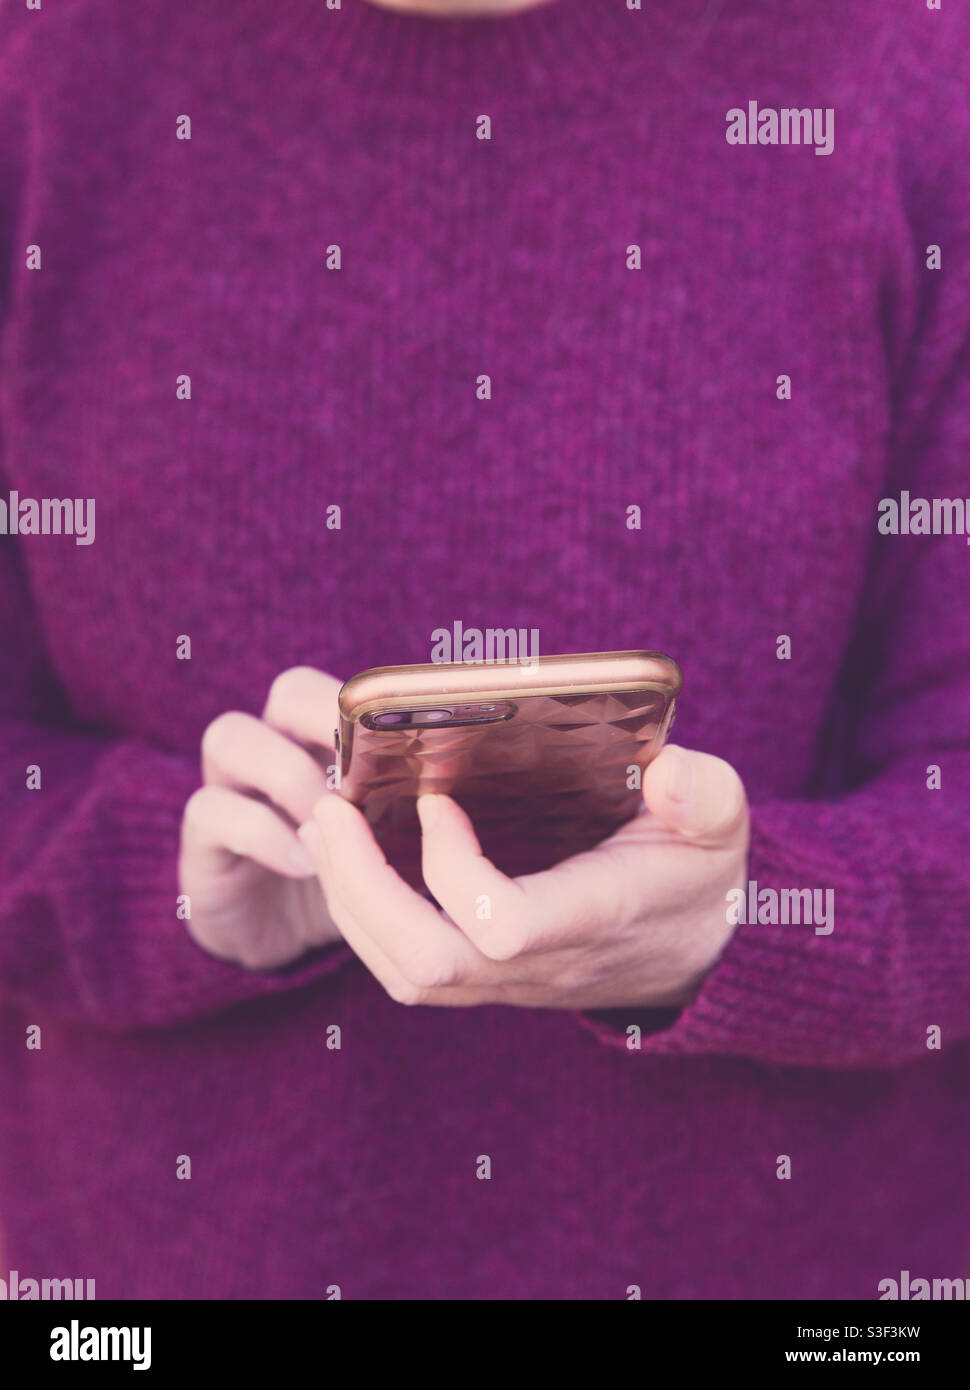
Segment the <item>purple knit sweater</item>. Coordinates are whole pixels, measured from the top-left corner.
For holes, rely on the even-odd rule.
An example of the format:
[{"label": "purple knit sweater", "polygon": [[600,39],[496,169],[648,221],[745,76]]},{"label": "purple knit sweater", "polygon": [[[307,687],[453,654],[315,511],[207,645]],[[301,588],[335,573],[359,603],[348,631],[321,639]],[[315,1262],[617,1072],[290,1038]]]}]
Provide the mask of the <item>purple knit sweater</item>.
[{"label": "purple knit sweater", "polygon": [[[36,12],[12,3],[0,17],[0,316],[4,328],[0,499],[96,499],[94,543],[43,533],[0,538],[0,1225],[0,1276],[95,1278],[98,1297],[284,1297],[560,1298],[822,1296],[875,1298],[881,1278],[970,1276],[970,854],[970,553],[963,535],[880,535],[880,498],[951,499],[969,494],[970,22],[960,5],[840,0],[674,5],[565,0],[498,20],[443,21],[318,0],[65,0]],[[686,671],[677,740],[733,762],[753,804],[750,877],[760,888],[834,890],[835,926],[741,925],[695,1003],[680,1014],[402,1008],[341,944],[283,974],[258,976],[205,956],[176,917],[178,828],[207,722],[230,707],[259,712],[273,677],[297,663],[345,677],[370,665],[428,660],[433,629],[464,625],[539,628],[545,653],[656,646]],[[835,146],[729,142],[729,111],[832,110]]]}]

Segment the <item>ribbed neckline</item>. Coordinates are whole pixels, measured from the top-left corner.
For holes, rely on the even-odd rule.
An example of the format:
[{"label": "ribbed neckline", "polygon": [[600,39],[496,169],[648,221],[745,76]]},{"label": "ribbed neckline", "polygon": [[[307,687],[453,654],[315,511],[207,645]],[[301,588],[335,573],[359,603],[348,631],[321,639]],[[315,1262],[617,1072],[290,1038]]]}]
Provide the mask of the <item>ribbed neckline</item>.
[{"label": "ribbed neckline", "polygon": [[551,0],[531,8],[498,16],[458,18],[399,13],[363,0],[343,0],[340,10],[328,10],[322,0],[290,0],[267,20],[265,0],[241,0],[233,9],[232,28],[238,40],[251,32],[273,46],[299,47],[304,62],[311,66],[319,51],[322,80],[366,85],[372,95],[412,93],[425,87],[429,96],[475,95],[479,84],[487,83],[490,91],[554,90],[561,96],[574,89],[608,89],[620,79],[626,53],[633,62],[644,43],[652,45],[666,12],[649,0],[643,0],[643,10],[628,10],[625,0]]}]

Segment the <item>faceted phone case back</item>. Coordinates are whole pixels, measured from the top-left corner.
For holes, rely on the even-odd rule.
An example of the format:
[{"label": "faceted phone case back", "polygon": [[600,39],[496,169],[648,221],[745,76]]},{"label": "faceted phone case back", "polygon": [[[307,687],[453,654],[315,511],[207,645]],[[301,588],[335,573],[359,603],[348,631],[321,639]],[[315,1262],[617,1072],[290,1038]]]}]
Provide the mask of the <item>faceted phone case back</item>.
[{"label": "faceted phone case back", "polygon": [[660,747],[674,701],[663,692],[643,689],[516,697],[511,719],[452,728],[434,725],[377,731],[357,722],[343,722],[341,793],[362,808],[392,866],[413,886],[425,891],[420,869],[420,835],[415,806],[415,796],[425,792],[448,793],[468,812],[487,857],[509,876],[536,872],[597,844],[639,811],[642,801],[637,772],[643,770]]}]

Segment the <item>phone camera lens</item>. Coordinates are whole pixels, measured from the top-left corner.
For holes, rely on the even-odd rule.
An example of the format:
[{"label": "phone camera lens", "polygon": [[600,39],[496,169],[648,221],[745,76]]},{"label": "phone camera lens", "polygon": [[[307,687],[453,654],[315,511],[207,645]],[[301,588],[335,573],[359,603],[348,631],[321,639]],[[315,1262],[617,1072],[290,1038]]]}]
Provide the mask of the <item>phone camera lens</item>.
[{"label": "phone camera lens", "polygon": [[406,722],[407,717],[405,714],[396,712],[386,712],[375,715],[373,719],[374,723],[382,727],[387,727],[397,725]]},{"label": "phone camera lens", "polygon": [[447,721],[451,716],[450,711],[433,709],[423,712],[422,718],[423,722],[432,723]]}]

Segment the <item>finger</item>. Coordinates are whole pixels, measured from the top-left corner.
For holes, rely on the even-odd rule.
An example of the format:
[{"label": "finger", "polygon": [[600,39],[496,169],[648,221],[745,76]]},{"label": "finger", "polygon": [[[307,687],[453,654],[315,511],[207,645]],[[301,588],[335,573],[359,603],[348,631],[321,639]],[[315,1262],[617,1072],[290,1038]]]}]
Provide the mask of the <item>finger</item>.
[{"label": "finger", "polygon": [[339,722],[337,697],[342,684],[333,677],[310,667],[295,667],[282,672],[272,683],[262,717],[266,723],[299,742],[332,751],[334,734]]},{"label": "finger", "polygon": [[[513,962],[587,941],[606,921],[620,923],[629,920],[631,904],[623,899],[623,876],[603,872],[605,846],[570,857],[550,869],[510,879],[485,858],[468,815],[450,798],[438,794],[419,797],[418,810],[423,832],[423,874],[430,891],[483,956],[494,962]],[[506,965],[503,984],[513,980]]]},{"label": "finger", "polygon": [[316,819],[311,819],[297,831],[301,842],[315,864],[330,918],[346,942],[377,981],[395,1002],[408,1005],[421,1002],[418,988],[407,980],[386,954],[380,948],[356,923],[346,904],[339,899],[331,878],[329,853]]},{"label": "finger", "polygon": [[462,986],[475,986],[477,969],[484,963],[470,941],[429,902],[406,884],[387,862],[363,815],[354,806],[337,796],[327,796],[319,802],[313,814],[324,844],[321,881],[337,926],[350,932],[346,939],[360,955],[369,949],[363,938],[381,953],[412,990],[412,998],[401,1002],[429,1002],[429,997]]},{"label": "finger", "polygon": [[328,791],[326,774],[315,759],[300,745],[255,717],[242,712],[227,712],[208,725],[202,740],[202,773],[206,784],[262,794],[283,810],[299,825],[309,817],[315,804]]},{"label": "finger", "polygon": [[531,903],[521,881],[506,877],[483,853],[469,817],[449,796],[427,793],[418,798],[417,807],[422,829],[422,873],[429,890],[478,951],[493,961],[508,961],[534,946],[537,923],[542,918],[534,897]]},{"label": "finger", "polygon": [[668,744],[647,768],[643,781],[643,797],[647,808],[664,827],[694,842],[711,846],[727,845],[746,836],[748,820],[747,798],[741,779],[731,765],[718,757]]},{"label": "finger", "polygon": [[272,808],[241,793],[217,786],[204,786],[190,797],[183,816],[180,861],[183,877],[213,877],[232,869],[240,858],[246,858],[286,878],[305,879],[315,874],[315,866],[294,832]]}]

